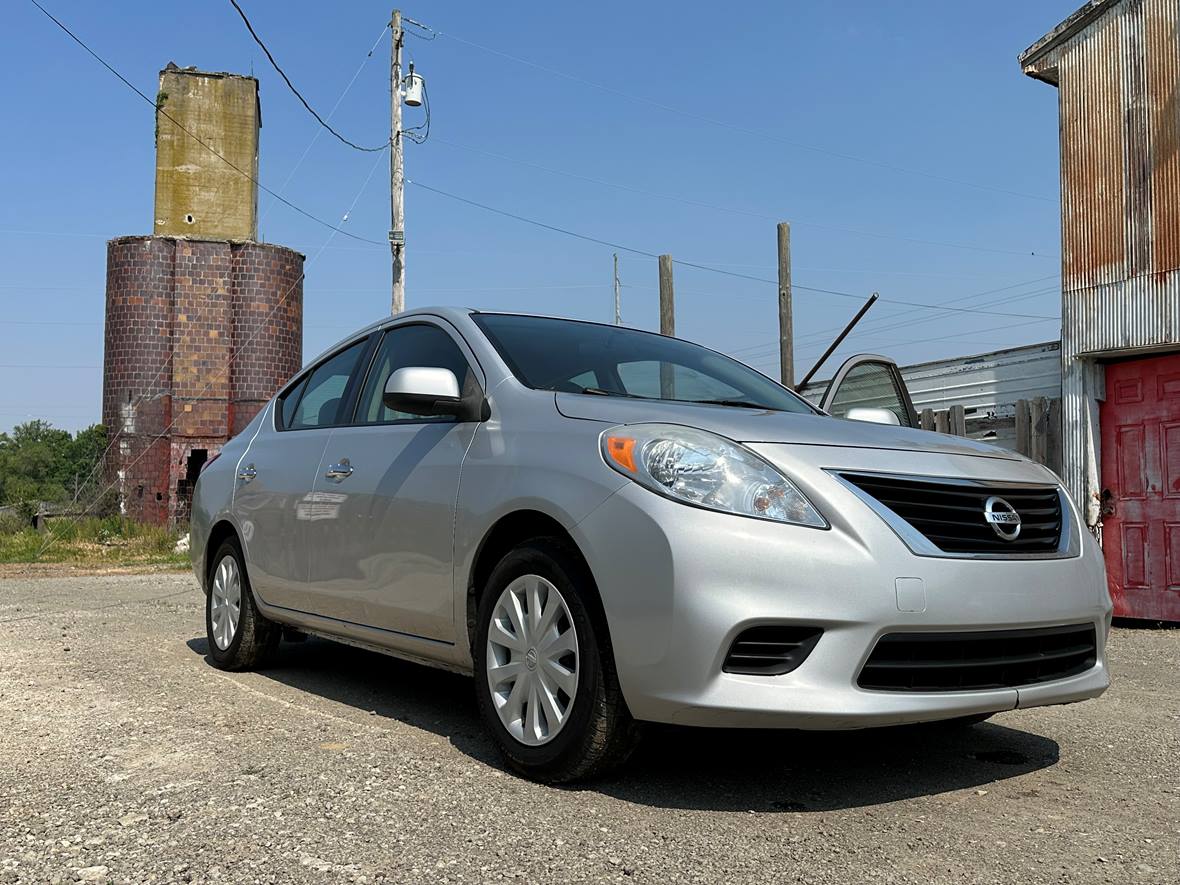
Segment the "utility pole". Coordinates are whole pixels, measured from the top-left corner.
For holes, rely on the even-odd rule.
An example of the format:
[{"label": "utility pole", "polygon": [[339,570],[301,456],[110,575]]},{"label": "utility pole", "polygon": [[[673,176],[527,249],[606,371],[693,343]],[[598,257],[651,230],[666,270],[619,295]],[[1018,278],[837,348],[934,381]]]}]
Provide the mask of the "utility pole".
[{"label": "utility pole", "polygon": [[673,272],[673,260],[671,255],[665,254],[658,257],[659,284],[660,332],[663,336],[675,336],[674,301]]},{"label": "utility pole", "polygon": [[615,325],[621,325],[621,310],[620,287],[618,260],[618,256],[615,252],[613,256],[614,270],[614,321]]},{"label": "utility pole", "polygon": [[[668,336],[675,336],[673,269],[673,260],[670,254],[659,255],[658,262],[659,284],[660,334]],[[661,398],[671,399],[675,397],[675,382],[672,364],[661,362],[660,368]]]},{"label": "utility pole", "polygon": [[405,255],[404,171],[403,158],[401,81],[401,61],[403,34],[401,11],[394,8],[390,25],[392,34],[391,65],[391,134],[390,157],[391,201],[391,229],[389,234],[392,264],[392,296],[391,313],[396,316],[405,310]]},{"label": "utility pole", "polygon": [[794,388],[793,311],[791,275],[790,232],[789,223],[784,222],[777,225],[778,267],[778,309],[780,349],[780,378],[783,385],[789,388]]}]

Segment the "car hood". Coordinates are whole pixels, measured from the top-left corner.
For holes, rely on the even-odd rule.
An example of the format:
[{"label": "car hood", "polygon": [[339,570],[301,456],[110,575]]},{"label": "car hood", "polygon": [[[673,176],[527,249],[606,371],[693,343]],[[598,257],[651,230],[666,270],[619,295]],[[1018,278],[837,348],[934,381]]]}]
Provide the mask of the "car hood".
[{"label": "car hood", "polygon": [[558,412],[570,418],[624,424],[652,422],[679,424],[713,432],[735,441],[746,443],[773,443],[931,452],[1019,461],[1020,456],[1012,452],[966,438],[895,426],[844,420],[824,415],[800,414],[722,406],[559,393],[555,395]]}]

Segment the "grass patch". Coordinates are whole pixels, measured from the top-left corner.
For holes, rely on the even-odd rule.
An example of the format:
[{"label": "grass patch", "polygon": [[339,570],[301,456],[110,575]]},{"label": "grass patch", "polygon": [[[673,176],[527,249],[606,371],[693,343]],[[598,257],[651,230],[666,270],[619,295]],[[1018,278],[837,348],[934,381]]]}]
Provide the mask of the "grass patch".
[{"label": "grass patch", "polygon": [[175,554],[174,549],[180,533],[157,526],[141,524],[121,517],[87,518],[76,521],[66,518],[50,522],[42,532],[12,520],[0,521],[0,563],[24,563],[41,562],[64,563],[96,567],[117,567],[141,565],[165,565],[189,567],[189,554]]}]

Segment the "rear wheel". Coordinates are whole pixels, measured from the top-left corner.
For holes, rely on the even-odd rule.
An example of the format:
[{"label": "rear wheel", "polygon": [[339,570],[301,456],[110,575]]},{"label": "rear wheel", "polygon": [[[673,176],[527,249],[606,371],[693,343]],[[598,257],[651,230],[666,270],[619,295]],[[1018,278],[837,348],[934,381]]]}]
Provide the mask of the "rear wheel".
[{"label": "rear wheel", "polygon": [[605,623],[595,615],[592,580],[581,562],[556,540],[539,539],[518,547],[503,558],[490,577],[480,605],[475,649],[477,699],[481,714],[511,766],[528,777],[545,782],[565,782],[600,774],[626,761],[638,741],[638,727],[630,715],[620,691]]},{"label": "rear wheel", "polygon": [[281,635],[281,629],[259,613],[254,601],[240,548],[235,539],[228,539],[220,545],[212,560],[207,582],[206,622],[209,659],[214,665],[223,670],[248,670],[260,666],[275,648]]}]

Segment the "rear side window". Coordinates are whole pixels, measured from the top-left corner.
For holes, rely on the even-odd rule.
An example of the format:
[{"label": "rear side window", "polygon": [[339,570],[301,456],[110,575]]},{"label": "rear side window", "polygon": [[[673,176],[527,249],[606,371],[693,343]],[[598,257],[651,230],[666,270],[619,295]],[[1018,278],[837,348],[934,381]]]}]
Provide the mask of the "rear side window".
[{"label": "rear side window", "polygon": [[[368,340],[362,339],[320,364],[309,376],[303,387],[297,403],[290,411],[290,418],[284,422],[285,429],[296,429],[331,426],[338,422],[349,381]],[[288,403],[284,402],[284,418],[288,413]]]},{"label": "rear side window", "polygon": [[376,424],[400,421],[455,421],[453,416],[435,416],[428,418],[390,410],[382,403],[386,382],[395,370],[407,367],[427,367],[448,369],[454,374],[461,389],[465,394],[476,381],[467,360],[454,340],[439,327],[427,324],[415,324],[393,328],[386,333],[382,341],[360,397],[356,418],[357,424]]}]

